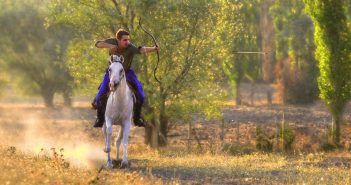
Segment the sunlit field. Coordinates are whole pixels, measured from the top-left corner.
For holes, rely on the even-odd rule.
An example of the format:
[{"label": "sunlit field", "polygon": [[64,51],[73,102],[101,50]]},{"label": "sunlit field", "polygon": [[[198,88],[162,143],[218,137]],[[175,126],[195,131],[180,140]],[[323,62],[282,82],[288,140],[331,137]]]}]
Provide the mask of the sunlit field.
[{"label": "sunlit field", "polygon": [[350,173],[350,153],[340,155],[319,153],[295,156],[286,156],[278,154],[267,154],[257,153],[239,156],[202,154],[203,155],[183,153],[179,149],[165,148],[161,150],[153,151],[145,147],[137,145],[132,145],[130,150],[131,166],[127,169],[114,169],[110,170],[95,168],[88,168],[81,166],[70,166],[68,162],[64,162],[64,156],[51,154],[45,155],[24,153],[12,147],[1,147],[0,152],[1,181],[6,184],[116,184],[114,183],[123,184],[349,184],[351,176]]},{"label": "sunlit field", "polygon": [[[198,122],[197,131],[201,138],[209,135],[209,140],[201,140],[201,150],[194,140],[189,150],[187,138],[186,124],[178,126],[169,133],[177,136],[169,137],[169,146],[156,149],[151,148],[143,143],[143,128],[133,127],[130,137],[129,156],[131,164],[127,169],[119,169],[117,164],[114,169],[105,169],[105,154],[103,150],[103,140],[101,129],[92,128],[92,123],[94,116],[94,111],[85,106],[87,102],[82,101],[76,103],[73,108],[62,108],[48,109],[38,105],[14,104],[9,108],[8,104],[2,104],[0,125],[1,141],[0,156],[1,182],[8,184],[123,184],[346,184],[350,183],[351,161],[351,156],[347,149],[331,152],[325,152],[318,149],[311,152],[304,152],[302,147],[295,146],[301,150],[290,153],[275,152],[266,153],[256,150],[254,144],[255,140],[244,142],[249,138],[245,137],[255,130],[243,129],[238,145],[236,146],[235,131],[227,131],[223,142],[235,144],[237,152],[223,150],[223,143],[210,130],[220,131],[220,122],[212,124],[208,123],[212,129],[202,129],[207,126]],[[239,119],[245,124],[245,114],[252,114],[257,113],[253,108],[243,106],[235,109],[225,109],[235,111],[246,110]],[[268,117],[272,110],[268,108],[261,108],[260,116]],[[258,121],[250,120],[253,125],[265,124]],[[297,142],[303,142],[298,137]],[[116,125],[114,131],[118,130]],[[7,106],[6,111],[3,105]],[[289,107],[293,110],[297,108]]]},{"label": "sunlit field", "polygon": [[266,185],[285,184],[312,185],[351,185],[351,0],[142,0],[0,0],[0,185],[42,185],[91,184],[165,185],[182,184],[208,185]]}]

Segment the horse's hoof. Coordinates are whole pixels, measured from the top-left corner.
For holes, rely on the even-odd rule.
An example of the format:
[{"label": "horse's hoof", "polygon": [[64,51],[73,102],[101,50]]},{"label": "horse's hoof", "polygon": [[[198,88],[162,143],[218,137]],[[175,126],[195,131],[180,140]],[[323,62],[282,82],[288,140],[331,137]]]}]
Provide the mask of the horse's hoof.
[{"label": "horse's hoof", "polygon": [[111,148],[104,148],[104,152],[107,153],[109,153],[111,150]]},{"label": "horse's hoof", "polygon": [[108,169],[112,169],[113,168],[113,164],[111,160],[109,160],[108,162],[107,160],[106,168]]},{"label": "horse's hoof", "polygon": [[122,169],[124,169],[128,167],[129,165],[128,166],[128,161],[122,161],[120,167]]},{"label": "horse's hoof", "polygon": [[118,160],[112,160],[113,166],[117,168],[121,165],[122,160],[120,159],[116,159]]}]

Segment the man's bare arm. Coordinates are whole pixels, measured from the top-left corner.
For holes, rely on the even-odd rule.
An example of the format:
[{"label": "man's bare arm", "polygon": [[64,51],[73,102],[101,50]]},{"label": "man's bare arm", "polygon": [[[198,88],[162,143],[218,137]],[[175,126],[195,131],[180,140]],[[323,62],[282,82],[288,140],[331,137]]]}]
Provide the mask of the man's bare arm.
[{"label": "man's bare arm", "polygon": [[152,52],[160,51],[160,48],[158,47],[141,47],[140,49],[140,53],[144,54]]},{"label": "man's bare arm", "polygon": [[97,41],[95,44],[96,47],[99,48],[108,48],[112,49],[116,47],[116,45],[111,44],[101,41]]}]

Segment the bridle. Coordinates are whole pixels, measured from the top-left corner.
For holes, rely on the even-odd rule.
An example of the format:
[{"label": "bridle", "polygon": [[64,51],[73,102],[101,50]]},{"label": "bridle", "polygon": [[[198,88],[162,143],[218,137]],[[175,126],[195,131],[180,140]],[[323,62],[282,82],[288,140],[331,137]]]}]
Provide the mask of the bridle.
[{"label": "bridle", "polygon": [[[119,79],[116,84],[116,88],[118,88],[120,84],[120,83],[125,77],[125,72],[123,66],[123,64],[124,60],[123,55],[118,56],[119,55],[111,55],[110,58],[109,62],[109,66],[113,63],[120,63],[122,66],[122,70],[121,70],[122,72]],[[109,74],[109,79],[111,75],[111,72],[110,67],[108,70]],[[118,57],[118,60],[117,60],[113,57],[116,56]]]}]

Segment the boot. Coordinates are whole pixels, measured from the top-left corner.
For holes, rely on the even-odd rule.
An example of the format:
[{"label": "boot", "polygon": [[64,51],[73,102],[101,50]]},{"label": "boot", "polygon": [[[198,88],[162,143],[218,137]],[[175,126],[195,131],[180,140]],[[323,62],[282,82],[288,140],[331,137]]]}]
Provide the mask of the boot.
[{"label": "boot", "polygon": [[146,126],[146,122],[144,120],[141,116],[141,105],[137,103],[134,106],[133,115],[133,119],[135,126],[141,127],[145,127]]},{"label": "boot", "polygon": [[[96,106],[97,110],[97,117],[93,126],[93,127],[97,128],[102,127],[105,121],[105,116],[106,106],[108,98],[108,93],[104,94],[99,98],[100,102],[99,101],[100,107]],[[96,105],[96,100],[95,103]]]},{"label": "boot", "polygon": [[105,119],[104,111],[97,109],[97,117],[93,126],[95,128],[99,128],[103,126]]},{"label": "boot", "polygon": [[[96,100],[96,95],[91,103],[92,109],[97,110],[98,108],[98,106]],[[99,86],[97,89],[99,90],[101,86],[101,82]]]}]

